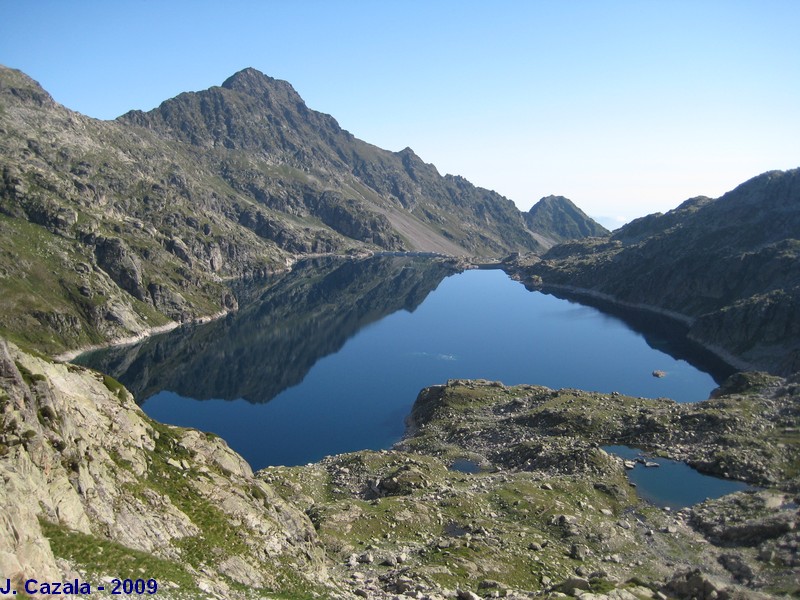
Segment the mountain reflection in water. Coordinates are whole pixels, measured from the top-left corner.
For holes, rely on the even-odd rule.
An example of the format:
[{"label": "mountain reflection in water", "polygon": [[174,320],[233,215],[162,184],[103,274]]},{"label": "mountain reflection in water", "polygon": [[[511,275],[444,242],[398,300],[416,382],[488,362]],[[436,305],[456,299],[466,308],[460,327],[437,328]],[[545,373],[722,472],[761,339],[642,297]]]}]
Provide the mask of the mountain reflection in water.
[{"label": "mountain reflection in water", "polygon": [[[216,432],[255,467],[301,464],[342,452],[389,447],[400,438],[414,399],[422,388],[457,378],[500,380],[509,385],[528,383],[557,388],[568,387],[652,397],[667,396],[682,402],[704,400],[715,386],[715,374],[681,344],[682,336],[651,330],[584,305],[527,290],[500,270],[468,271],[455,276],[457,269],[446,261],[410,256],[381,256],[359,261],[321,260],[298,266],[291,272],[259,282],[242,282],[236,292],[241,310],[213,323],[181,328],[131,346],[108,349],[80,357],[79,361],[114,376],[130,388],[150,416],[162,422]],[[666,372],[662,379],[651,376],[656,369]]]},{"label": "mountain reflection in water", "polygon": [[291,271],[259,282],[241,283],[235,291],[240,302],[240,310],[210,323],[185,326],[164,334],[151,337],[138,344],[101,350],[81,355],[74,362],[97,369],[118,379],[133,393],[139,403],[164,389],[192,399],[243,399],[254,404],[268,402],[284,390],[299,383],[320,358],[336,352],[359,330],[398,310],[413,311],[444,278],[458,271],[451,262],[416,256],[378,256],[367,260],[318,259],[306,261]]}]

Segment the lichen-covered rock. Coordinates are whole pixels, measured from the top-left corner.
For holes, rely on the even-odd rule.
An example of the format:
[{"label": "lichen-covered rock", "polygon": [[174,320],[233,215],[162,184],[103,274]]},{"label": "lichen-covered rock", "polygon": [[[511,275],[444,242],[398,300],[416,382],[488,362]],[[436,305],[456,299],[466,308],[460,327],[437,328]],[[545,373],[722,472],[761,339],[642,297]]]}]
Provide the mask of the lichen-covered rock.
[{"label": "lichen-covered rock", "polygon": [[770,540],[788,539],[789,535],[797,531],[800,524],[800,516],[793,498],[789,495],[768,491],[758,491],[728,495],[718,500],[708,501],[693,508],[691,513],[690,522],[710,540],[719,546],[739,546],[752,547],[759,546]]}]

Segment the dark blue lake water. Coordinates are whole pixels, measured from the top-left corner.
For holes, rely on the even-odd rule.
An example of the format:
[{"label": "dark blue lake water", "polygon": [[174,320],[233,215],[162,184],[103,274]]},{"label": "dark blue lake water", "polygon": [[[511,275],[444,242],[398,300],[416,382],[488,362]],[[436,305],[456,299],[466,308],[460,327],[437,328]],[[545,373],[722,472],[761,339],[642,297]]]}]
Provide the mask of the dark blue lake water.
[{"label": "dark blue lake water", "polygon": [[[660,507],[682,508],[713,498],[736,492],[755,488],[744,483],[701,474],[684,463],[660,458],[647,457],[646,461],[658,464],[656,468],[637,463],[634,469],[628,471],[629,480],[637,486],[637,494],[642,498]],[[628,460],[634,460],[645,455],[639,450],[625,446],[605,446],[605,450]]]},{"label": "dark blue lake water", "polygon": [[[474,270],[455,275],[418,259],[383,259],[356,264],[314,266],[271,281],[257,294],[250,292],[249,304],[227,319],[154,337],[137,346],[105,351],[82,357],[79,361],[114,375],[133,390],[147,414],[162,422],[211,431],[221,436],[255,468],[308,463],[327,455],[367,448],[388,448],[403,435],[405,418],[421,388],[453,378],[483,378],[511,384],[530,383],[556,388],[570,387],[651,397],[667,396],[682,402],[704,400],[717,384],[710,373],[670,354],[670,337],[651,332],[648,337],[599,310],[526,289],[499,270]],[[664,378],[652,377],[654,369],[667,372]]]}]

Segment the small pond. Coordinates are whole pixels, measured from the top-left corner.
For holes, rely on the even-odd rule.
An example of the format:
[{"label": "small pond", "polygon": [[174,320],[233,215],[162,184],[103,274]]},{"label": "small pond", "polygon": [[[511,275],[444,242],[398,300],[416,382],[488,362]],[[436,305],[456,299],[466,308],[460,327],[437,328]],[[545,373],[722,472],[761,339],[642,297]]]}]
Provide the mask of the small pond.
[{"label": "small pond", "polygon": [[[625,446],[616,445],[602,447],[605,451],[618,456],[628,461],[636,461],[634,468],[627,471],[629,479],[636,487],[637,495],[658,507],[667,507],[679,509],[728,494],[755,488],[744,483],[703,474],[682,462],[647,456],[640,450]],[[659,465],[656,467],[646,465],[636,459],[644,459],[647,463]]]},{"label": "small pond", "polygon": [[457,459],[450,464],[449,470],[469,474],[476,474],[481,472],[482,468],[477,462],[466,459]]}]

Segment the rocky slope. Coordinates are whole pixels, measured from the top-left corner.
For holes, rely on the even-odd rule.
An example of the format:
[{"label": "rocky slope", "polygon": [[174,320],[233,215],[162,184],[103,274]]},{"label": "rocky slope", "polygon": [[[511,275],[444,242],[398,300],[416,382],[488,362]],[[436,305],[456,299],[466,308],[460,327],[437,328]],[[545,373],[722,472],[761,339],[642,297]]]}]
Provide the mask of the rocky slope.
[{"label": "rocky slope", "polygon": [[291,86],[247,68],[215,88],[177,96],[149,113],[131,112],[112,122],[92,120],[55,103],[39,85],[20,72],[0,67],[0,329],[10,339],[50,353],[137,334],[147,329],[236,308],[228,280],[285,269],[300,257],[318,254],[355,254],[385,250],[422,250],[462,256],[501,256],[513,251],[540,251],[547,231],[532,232],[511,200],[452,175],[443,176],[408,149],[392,153],[363,142],[340,128],[332,117],[308,109]]},{"label": "rocky slope", "polygon": [[[693,405],[532,386],[507,387],[493,382],[457,381],[423,390],[414,406],[407,438],[394,450],[356,452],[300,467],[272,467],[256,474],[216,436],[157,424],[143,414],[116,380],[82,368],[35,358],[2,341],[0,351],[0,567],[16,587],[27,578],[87,581],[95,587],[112,577],[154,578],[163,598],[377,598],[581,597],[585,600],[764,597],[798,593],[797,502],[800,445],[797,434],[798,384],[759,375],[731,380],[715,400]],[[740,493],[675,512],[643,504],[626,481],[624,462],[598,448],[603,443],[631,443],[750,481],[770,484],[771,490]],[[464,458],[477,468],[471,474],[452,469],[451,465]]]},{"label": "rocky slope", "polygon": [[759,373],[734,375],[706,401],[680,404],[668,399],[648,399],[567,389],[555,390],[537,386],[506,387],[499,383],[456,381],[421,392],[409,418],[413,435],[400,447],[452,459],[467,458],[485,466],[564,474],[591,472],[595,467],[593,455],[598,445],[627,445],[656,452],[665,457],[681,460],[705,472],[800,493],[800,479],[796,470],[800,462],[800,439],[795,428],[800,416],[797,384]]},{"label": "rocky slope", "polygon": [[[375,242],[385,249],[433,250],[452,254],[499,254],[511,248],[538,248],[513,202],[493,192],[475,187],[462,178],[440,175],[434,166],[423,162],[409,147],[399,152],[388,152],[360,140],[341,128],[331,116],[310,110],[289,83],[273,79],[253,69],[246,69],[230,77],[221,86],[200,92],[182,94],[148,113],[134,112],[122,116],[118,121],[143,127],[166,139],[177,140],[198,150],[211,161],[207,165],[232,188],[253,194],[259,202],[278,211],[299,216],[312,216],[347,236],[360,239],[376,230],[385,232],[385,238]],[[269,170],[278,164],[282,170],[280,178]],[[363,225],[362,212],[374,221]],[[246,167],[235,162],[246,159]]]},{"label": "rocky slope", "polygon": [[[308,506],[324,546],[346,564],[368,597],[406,591],[463,598],[504,595],[521,598],[549,595],[632,597],[758,597],[757,591],[780,595],[797,590],[797,469],[800,452],[796,430],[798,387],[773,378],[754,377],[730,382],[715,401],[693,405],[532,386],[507,387],[497,382],[455,381],[421,391],[412,411],[409,436],[391,452],[354,454],[330,458],[311,468],[269,468],[263,475],[288,499]],[[769,491],[741,493],[678,511],[661,510],[640,503],[624,476],[623,461],[604,452],[598,444],[629,443],[660,452],[668,439],[671,455],[714,456],[740,477],[753,482],[770,478],[776,487]],[[466,459],[480,471],[468,474],[446,468]]]},{"label": "rocky slope", "polygon": [[0,340],[0,470],[4,483],[0,490],[0,571],[16,585],[27,579],[61,581],[77,577],[99,583],[103,576],[157,578],[162,593],[171,590],[174,598],[197,598],[202,592],[217,597],[237,597],[242,589],[265,590],[276,589],[298,594],[325,587],[327,580],[325,560],[308,517],[278,497],[272,488],[254,476],[248,465],[219,438],[194,431],[163,426],[144,416],[125,389],[111,378],[70,365],[52,363],[21,352]]},{"label": "rocky slope", "polygon": [[574,293],[633,307],[652,308],[688,324],[690,337],[713,349],[739,367],[755,366],[779,374],[790,374],[800,368],[800,169],[785,172],[773,171],[753,178],[716,200],[702,197],[691,199],[666,214],[655,214],[634,221],[605,238],[571,242],[556,246],[541,257],[522,258],[508,269],[533,286],[542,286],[557,293]]},{"label": "rocky slope", "polygon": [[603,237],[609,234],[608,230],[588,216],[570,200],[562,196],[555,196],[551,195],[540,199],[524,216],[527,225],[533,232],[543,232],[544,240],[542,240],[548,247],[564,241],[592,237]]}]

